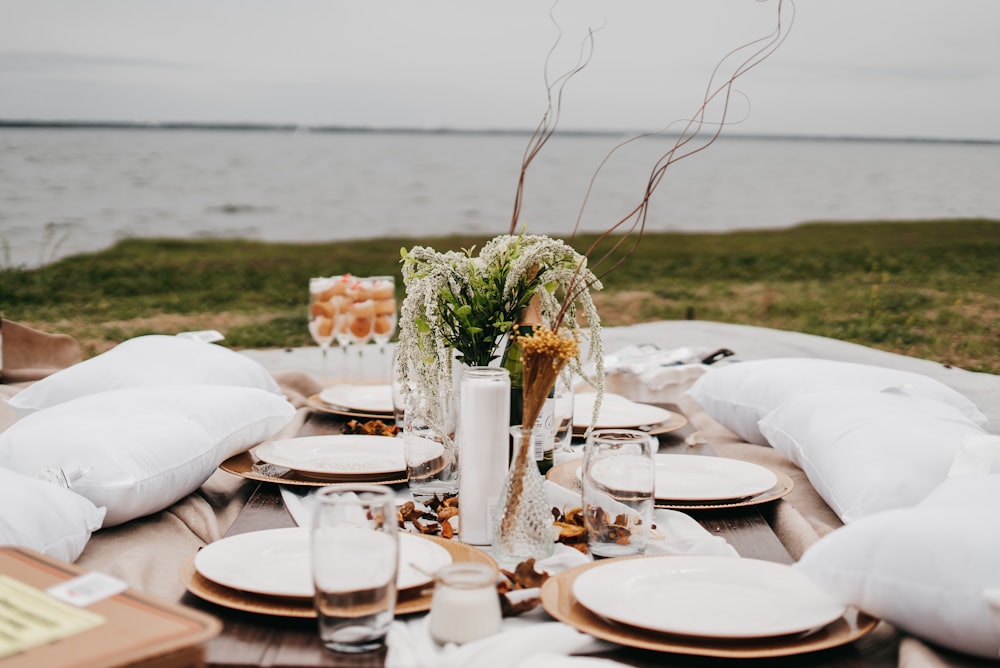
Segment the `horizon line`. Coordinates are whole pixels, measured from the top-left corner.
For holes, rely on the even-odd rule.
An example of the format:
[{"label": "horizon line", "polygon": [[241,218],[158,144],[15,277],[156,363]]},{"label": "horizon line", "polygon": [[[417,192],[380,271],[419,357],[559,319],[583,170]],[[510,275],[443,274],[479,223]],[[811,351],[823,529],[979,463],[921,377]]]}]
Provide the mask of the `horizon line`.
[{"label": "horizon line", "polygon": [[[102,121],[68,120],[0,119],[0,128],[59,129],[190,130],[225,131],[257,131],[328,134],[342,133],[466,135],[529,136],[535,131],[528,129],[506,128],[471,128],[343,125],[249,122],[155,121]],[[720,134],[720,139],[806,140],[825,141],[957,143],[966,144],[999,144],[1000,139],[985,139],[909,136],[894,137],[890,136],[843,134],[825,134],[727,133]],[[646,132],[606,129],[557,129],[556,134],[568,136],[616,136],[679,137],[681,133],[663,132]]]}]

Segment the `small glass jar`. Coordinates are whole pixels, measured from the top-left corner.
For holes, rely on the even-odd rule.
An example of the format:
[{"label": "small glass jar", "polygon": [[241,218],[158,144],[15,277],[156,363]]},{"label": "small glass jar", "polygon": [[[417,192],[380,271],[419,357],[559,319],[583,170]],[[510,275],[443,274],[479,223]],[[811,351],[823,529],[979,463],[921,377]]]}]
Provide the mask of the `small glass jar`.
[{"label": "small glass jar", "polygon": [[443,645],[449,643],[463,644],[498,633],[501,629],[502,618],[499,597],[496,588],[496,571],[490,565],[474,562],[462,562],[443,567],[437,572],[429,619],[429,633],[435,642]]}]

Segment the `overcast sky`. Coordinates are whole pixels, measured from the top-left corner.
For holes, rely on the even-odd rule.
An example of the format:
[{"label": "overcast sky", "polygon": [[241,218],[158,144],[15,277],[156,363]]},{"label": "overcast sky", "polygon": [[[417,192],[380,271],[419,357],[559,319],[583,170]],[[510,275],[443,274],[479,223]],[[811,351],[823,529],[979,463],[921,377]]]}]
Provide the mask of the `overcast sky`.
[{"label": "overcast sky", "polygon": [[[301,123],[299,124],[520,129],[534,127],[545,107],[544,61],[557,35],[545,0],[0,0],[0,119]],[[729,117],[744,119],[731,132],[978,139],[1000,140],[1000,3],[995,0],[796,0],[792,30],[777,52],[739,82],[743,94]],[[778,0],[562,0],[553,11],[563,33],[549,70],[555,77],[576,60],[588,27],[597,28],[592,62],[566,88],[562,127],[576,129],[654,130],[697,109],[713,67],[729,51],[774,29]],[[793,7],[785,2],[783,20],[790,21]]]}]

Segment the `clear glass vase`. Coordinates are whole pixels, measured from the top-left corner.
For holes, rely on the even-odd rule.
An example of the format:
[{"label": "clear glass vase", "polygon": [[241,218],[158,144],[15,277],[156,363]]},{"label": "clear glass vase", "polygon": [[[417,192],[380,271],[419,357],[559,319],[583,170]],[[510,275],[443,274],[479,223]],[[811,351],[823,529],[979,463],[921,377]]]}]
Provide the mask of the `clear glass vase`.
[{"label": "clear glass vase", "polygon": [[502,564],[516,563],[529,558],[542,559],[552,555],[556,533],[544,486],[544,478],[539,471],[532,453],[532,430],[517,426],[511,428],[515,449],[513,461],[507,473],[497,507],[493,529],[492,551],[495,558]]}]

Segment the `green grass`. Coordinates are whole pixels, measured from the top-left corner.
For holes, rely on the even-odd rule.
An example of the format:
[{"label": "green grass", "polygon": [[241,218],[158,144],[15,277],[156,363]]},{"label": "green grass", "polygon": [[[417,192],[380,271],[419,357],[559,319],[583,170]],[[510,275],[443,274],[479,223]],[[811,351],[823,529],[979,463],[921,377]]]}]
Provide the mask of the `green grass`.
[{"label": "green grass", "polygon": [[[941,221],[921,222],[815,223],[784,230],[703,234],[671,233],[646,235],[631,258],[607,276],[598,306],[606,325],[688,317],[801,331],[841,339],[977,370],[1000,373],[1000,220]],[[308,277],[341,273],[399,275],[399,248],[419,243],[443,250],[480,246],[486,238],[454,236],[419,240],[399,238],[330,243],[278,244],[236,240],[126,240],[103,252],[67,258],[38,269],[0,269],[0,313],[4,317],[76,336],[91,354],[138,334],[213,327],[224,332],[231,347],[279,347],[311,345],[305,325]],[[573,245],[585,250],[593,236],[578,238]]]}]

